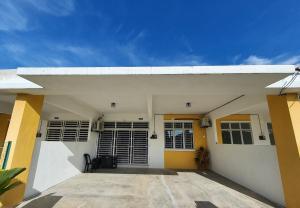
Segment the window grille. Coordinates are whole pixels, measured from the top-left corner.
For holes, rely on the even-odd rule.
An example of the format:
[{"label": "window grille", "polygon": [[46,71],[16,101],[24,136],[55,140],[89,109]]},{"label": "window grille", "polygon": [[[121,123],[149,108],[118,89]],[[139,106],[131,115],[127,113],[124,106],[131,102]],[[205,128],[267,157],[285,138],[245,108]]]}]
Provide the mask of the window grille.
[{"label": "window grille", "polygon": [[74,142],[76,141],[81,142],[86,142],[88,139],[90,123],[89,121],[83,121],[69,120],[65,121],[59,120],[54,120],[52,121],[48,121],[47,128],[46,140],[49,141],[55,141]]},{"label": "window grille", "polygon": [[164,123],[165,131],[165,148],[172,149],[192,149],[194,148],[193,129],[193,122],[191,121],[175,121],[173,122],[166,122]]}]

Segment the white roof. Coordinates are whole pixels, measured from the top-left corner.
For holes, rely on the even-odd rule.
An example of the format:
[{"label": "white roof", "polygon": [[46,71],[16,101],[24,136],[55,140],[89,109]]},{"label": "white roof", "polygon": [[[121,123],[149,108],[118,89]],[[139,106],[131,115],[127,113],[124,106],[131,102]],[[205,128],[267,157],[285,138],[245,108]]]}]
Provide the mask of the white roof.
[{"label": "white roof", "polygon": [[[148,98],[152,96],[153,110],[154,113],[204,113],[237,97],[243,95],[250,100],[256,99],[255,102],[265,102],[267,94],[278,94],[281,88],[286,81],[281,81],[295,72],[295,66],[291,65],[239,65],[237,66],[203,66],[135,67],[65,67],[31,68],[28,67],[11,70],[0,70],[0,93],[13,95],[16,93],[25,93],[46,95],[46,101],[47,105],[51,105],[53,110],[53,106],[60,107],[65,110],[73,107],[75,109],[89,108],[93,112],[130,113],[134,112],[141,113],[147,112]],[[294,92],[300,92],[300,83],[297,87],[294,83],[293,88],[285,91]],[[116,109],[110,109],[110,102],[116,102],[118,106]],[[188,109],[185,106],[185,102],[192,102],[192,107]],[[76,102],[78,106],[74,106]]]},{"label": "white roof", "polygon": [[254,74],[258,73],[267,74],[281,73],[285,74],[288,73],[292,73],[296,70],[294,65],[235,65],[233,66],[174,66],[152,67],[51,67],[39,68],[21,67],[17,69],[17,74],[21,76],[24,75],[152,75],[191,74]]}]

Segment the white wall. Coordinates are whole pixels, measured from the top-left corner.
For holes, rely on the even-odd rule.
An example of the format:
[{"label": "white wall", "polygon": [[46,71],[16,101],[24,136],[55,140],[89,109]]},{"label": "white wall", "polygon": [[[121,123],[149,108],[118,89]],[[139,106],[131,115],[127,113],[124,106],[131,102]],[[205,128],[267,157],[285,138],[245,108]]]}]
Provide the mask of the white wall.
[{"label": "white wall", "polygon": [[[156,115],[152,118],[154,119],[155,117],[155,132],[157,135],[157,139],[149,139],[149,168],[164,168],[164,119],[162,115]],[[152,135],[154,127],[154,123],[152,121],[150,124],[149,134],[149,138]]]},{"label": "white wall", "polygon": [[37,139],[35,146],[30,172],[28,183],[26,187],[26,191],[25,196],[27,198],[34,195],[38,194],[43,191],[69,178],[81,173],[83,171],[85,162],[84,163],[83,153],[89,153],[93,158],[96,154],[97,138],[97,133],[90,133],[89,138],[87,142],[64,142],[46,141],[44,140],[46,133],[46,121],[43,121],[41,131],[42,137]]},{"label": "white wall", "polygon": [[262,195],[272,201],[284,205],[284,199],[276,151],[275,146],[267,145],[237,145],[215,144],[212,138],[212,128],[207,129],[208,145],[210,153],[211,165],[211,169],[217,173],[222,175]]},{"label": "white wall", "polygon": [[[211,169],[215,172],[228,178],[235,182],[240,184],[246,187],[276,203],[283,205],[285,204],[277,156],[276,147],[271,145],[270,145],[268,133],[266,124],[269,118],[264,113],[260,113],[261,123],[264,135],[266,136],[266,140],[261,141],[258,137],[260,134],[260,130],[257,116],[251,116],[251,122],[253,134],[254,144],[252,145],[217,144],[216,143],[217,140],[215,120],[224,116],[236,113],[243,113],[244,108],[239,112],[239,103],[237,102],[220,109],[214,112],[209,115],[213,123],[213,127],[207,128],[207,136],[208,148],[210,152],[210,157]],[[251,105],[247,107],[250,109]]]}]

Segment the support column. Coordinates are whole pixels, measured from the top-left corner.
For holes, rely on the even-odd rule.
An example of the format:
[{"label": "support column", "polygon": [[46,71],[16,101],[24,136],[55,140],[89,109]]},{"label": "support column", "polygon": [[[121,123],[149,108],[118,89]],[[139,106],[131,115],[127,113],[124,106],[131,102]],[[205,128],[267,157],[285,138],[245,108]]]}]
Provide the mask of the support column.
[{"label": "support column", "polygon": [[25,188],[29,174],[31,163],[32,156],[34,148],[36,137],[36,133],[38,129],[38,125],[40,120],[40,116],[43,103],[44,96],[37,95],[33,95],[19,94],[16,98],[10,122],[5,142],[11,141],[12,143],[9,156],[8,157],[6,169],[9,169],[19,167],[24,167],[27,169],[15,178],[23,183],[23,184],[9,191],[0,197],[0,205],[14,205],[22,201],[25,193]]},{"label": "support column", "polygon": [[285,197],[286,207],[293,208],[300,207],[300,199],[299,195],[300,191],[300,102],[298,99],[296,94],[290,94],[282,96],[275,96],[271,95],[267,97],[274,135],[275,139],[280,170],[284,193]]}]

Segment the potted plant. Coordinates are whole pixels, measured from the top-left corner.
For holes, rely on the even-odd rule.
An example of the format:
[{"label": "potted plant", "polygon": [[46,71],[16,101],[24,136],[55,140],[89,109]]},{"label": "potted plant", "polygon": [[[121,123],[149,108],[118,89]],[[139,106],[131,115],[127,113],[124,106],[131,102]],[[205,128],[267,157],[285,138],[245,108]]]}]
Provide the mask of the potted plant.
[{"label": "potted plant", "polygon": [[198,169],[203,170],[208,169],[209,163],[209,154],[208,150],[207,150],[203,147],[201,147],[196,151],[196,155],[195,160],[197,164],[198,168]]},{"label": "potted plant", "polygon": [[15,177],[24,171],[25,171],[26,168],[12,168],[14,169],[4,170],[0,170],[0,196],[2,195],[9,190],[10,190],[21,184],[23,184],[19,181],[13,180]]}]

